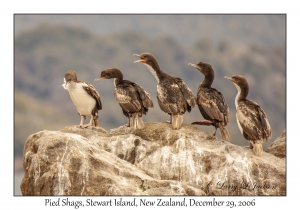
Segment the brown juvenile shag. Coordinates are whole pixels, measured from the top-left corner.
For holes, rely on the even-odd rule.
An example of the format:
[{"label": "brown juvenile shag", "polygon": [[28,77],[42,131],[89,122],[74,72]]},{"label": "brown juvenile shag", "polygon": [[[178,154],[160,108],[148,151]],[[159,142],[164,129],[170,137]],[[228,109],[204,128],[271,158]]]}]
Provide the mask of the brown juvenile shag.
[{"label": "brown juvenile shag", "polygon": [[167,74],[162,71],[155,57],[150,53],[143,53],[139,55],[137,54],[133,54],[141,59],[133,62],[140,62],[147,66],[156,79],[158,83],[157,88],[157,97],[159,106],[161,110],[170,115],[170,121],[173,129],[179,129],[183,122],[183,115],[186,111],[190,112],[192,107],[196,106],[196,100],[190,88],[185,84],[183,80]]},{"label": "brown juvenile shag", "polygon": [[191,124],[206,125],[211,125],[215,127],[214,136],[218,128],[223,139],[228,141],[232,141],[231,140],[230,134],[225,126],[229,123],[230,118],[228,106],[222,94],[215,89],[211,87],[214,80],[214,71],[212,67],[209,63],[203,62],[199,62],[198,64],[194,64],[190,63],[188,65],[196,68],[205,76],[203,81],[199,84],[197,94],[197,103],[201,114],[205,120],[194,122]]},{"label": "brown juvenile shag", "polygon": [[249,148],[253,149],[254,154],[258,156],[262,156],[263,146],[262,146],[264,139],[269,139],[272,137],[272,133],[270,125],[267,118],[266,114],[260,106],[255,102],[246,98],[249,92],[249,86],[247,81],[245,77],[240,75],[234,75],[231,77],[225,76],[226,79],[231,80],[236,87],[238,91],[235,99],[236,113],[237,123],[240,130],[245,139],[250,142]]},{"label": "brown juvenile shag", "polygon": [[147,113],[149,108],[153,108],[153,103],[149,95],[142,87],[135,83],[127,80],[123,80],[123,76],[122,72],[118,69],[114,68],[110,68],[101,72],[100,77],[95,79],[95,82],[102,79],[110,79],[114,78],[114,82],[115,88],[114,95],[124,114],[128,119],[128,127],[131,127],[140,129],[144,127],[144,124],[142,119],[142,115]]}]

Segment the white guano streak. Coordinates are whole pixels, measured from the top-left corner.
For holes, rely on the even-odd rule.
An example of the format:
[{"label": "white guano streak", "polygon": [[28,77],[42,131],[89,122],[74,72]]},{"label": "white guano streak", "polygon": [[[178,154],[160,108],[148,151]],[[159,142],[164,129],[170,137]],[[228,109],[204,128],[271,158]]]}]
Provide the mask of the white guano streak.
[{"label": "white guano streak", "polygon": [[36,155],[34,155],[32,159],[33,164],[34,168],[34,176],[33,174],[34,178],[34,182],[35,184],[37,180],[40,176],[40,168],[39,157]]},{"label": "white guano streak", "polygon": [[[69,177],[65,177],[64,178],[65,174],[63,170],[64,168],[62,164],[66,153],[67,153],[68,149],[68,147],[69,137],[66,143],[66,147],[61,159],[59,164],[58,162],[58,188],[54,189],[55,193],[55,195],[64,195],[65,190],[64,188],[69,186],[68,183],[65,183],[62,181],[62,177],[63,178],[69,179],[67,178]],[[70,180],[66,181],[68,182]]]},{"label": "white guano streak", "polygon": [[88,168],[87,166],[88,162],[87,162],[85,154],[80,150],[77,144],[77,140],[75,138],[74,140],[75,144],[79,152],[80,152],[84,159],[82,160],[84,161],[82,165],[84,166],[80,168],[80,172],[82,169],[83,173],[83,178],[82,183],[83,181],[83,187],[81,193],[82,196],[85,188],[86,182],[87,179],[88,181]]}]

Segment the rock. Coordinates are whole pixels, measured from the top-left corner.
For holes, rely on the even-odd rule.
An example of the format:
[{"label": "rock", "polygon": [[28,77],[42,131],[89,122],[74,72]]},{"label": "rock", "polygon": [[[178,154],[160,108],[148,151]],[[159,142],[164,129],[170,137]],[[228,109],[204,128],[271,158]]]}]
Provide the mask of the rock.
[{"label": "rock", "polygon": [[286,158],[286,130],[284,130],[281,136],[276,139],[266,150],[265,152],[269,153],[277,157],[282,158]]},{"label": "rock", "polygon": [[137,130],[124,126],[108,131],[98,127],[83,129],[72,126],[68,126],[59,131],[41,131],[29,136],[24,147],[23,160],[23,165],[25,172],[21,185],[22,195],[158,195],[282,195],[286,195],[286,169],[285,160],[264,152],[262,157],[258,157],[253,154],[252,150],[238,146],[201,131],[191,125],[184,125],[178,130],[172,130],[169,123],[145,123],[145,128]]}]

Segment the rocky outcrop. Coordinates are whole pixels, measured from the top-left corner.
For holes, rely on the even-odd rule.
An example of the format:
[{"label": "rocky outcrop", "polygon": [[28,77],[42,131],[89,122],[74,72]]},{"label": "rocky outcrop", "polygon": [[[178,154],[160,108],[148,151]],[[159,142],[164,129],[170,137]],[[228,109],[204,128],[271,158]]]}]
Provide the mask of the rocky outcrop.
[{"label": "rocky outcrop", "polygon": [[266,150],[266,152],[271,154],[277,157],[282,158],[286,158],[286,130],[284,130],[281,136],[276,139]]},{"label": "rocky outcrop", "polygon": [[252,195],[286,195],[286,169],[285,160],[264,152],[262,157],[258,157],[253,154],[252,150],[238,146],[217,138],[190,125],[184,125],[178,130],[172,130],[169,123],[145,123],[145,128],[137,130],[123,126],[107,131],[99,127],[83,129],[72,126],[66,127],[59,131],[40,131],[28,137],[24,148],[23,163],[25,174],[21,184],[22,195]]}]

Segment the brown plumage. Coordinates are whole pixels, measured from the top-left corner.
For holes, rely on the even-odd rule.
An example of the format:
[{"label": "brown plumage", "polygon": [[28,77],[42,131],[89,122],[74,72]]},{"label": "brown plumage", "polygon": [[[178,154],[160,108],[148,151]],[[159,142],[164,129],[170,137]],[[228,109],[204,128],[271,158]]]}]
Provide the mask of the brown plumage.
[{"label": "brown plumage", "polygon": [[114,83],[115,87],[114,95],[118,103],[122,109],[123,113],[129,120],[128,125],[129,127],[138,128],[143,128],[144,124],[142,119],[142,115],[147,113],[149,108],[153,108],[153,103],[149,95],[142,87],[135,83],[127,80],[123,80],[123,76],[122,72],[118,69],[114,68],[110,68],[101,72],[100,78],[96,78],[95,81],[102,79],[110,79],[114,78],[115,79]]},{"label": "brown plumage", "polygon": [[194,67],[200,71],[205,77],[203,81],[199,84],[198,88],[197,97],[197,102],[200,112],[205,120],[194,122],[191,124],[207,125],[211,125],[215,127],[215,131],[213,135],[215,135],[218,128],[223,139],[226,140],[231,141],[230,134],[225,126],[229,123],[230,118],[228,106],[222,94],[215,89],[211,87],[214,80],[214,71],[212,67],[209,63],[203,62],[199,62],[197,65],[189,63],[188,65]]},{"label": "brown plumage", "polygon": [[158,102],[160,109],[166,113],[168,113],[171,117],[170,123],[172,124],[173,129],[179,129],[183,122],[183,115],[186,111],[190,112],[192,107],[196,106],[196,100],[190,88],[186,85],[182,79],[174,77],[163,72],[160,68],[156,59],[153,54],[147,53],[143,53],[139,55],[134,54],[141,59],[134,62],[140,62],[147,66],[158,82],[157,89],[157,96]]},{"label": "brown plumage", "polygon": [[[71,98],[78,112],[81,117],[81,119],[79,127],[84,128],[90,126],[99,126],[98,119],[98,111],[102,109],[101,99],[99,94],[94,87],[90,84],[84,81],[81,81],[77,80],[77,76],[75,71],[74,70],[70,70],[65,73],[63,88],[68,90]],[[91,118],[89,124],[84,125],[84,121],[87,115]]]},{"label": "brown plumage", "polygon": [[272,133],[271,128],[266,115],[262,108],[255,102],[246,98],[248,94],[249,90],[249,86],[246,78],[240,75],[234,75],[230,77],[225,76],[225,78],[231,80],[237,88],[238,92],[235,100],[236,110],[236,115],[238,126],[244,138],[250,142],[250,148],[253,148],[254,153],[258,156],[262,156],[262,152],[263,150],[262,146],[264,138],[265,140],[272,138]]}]

